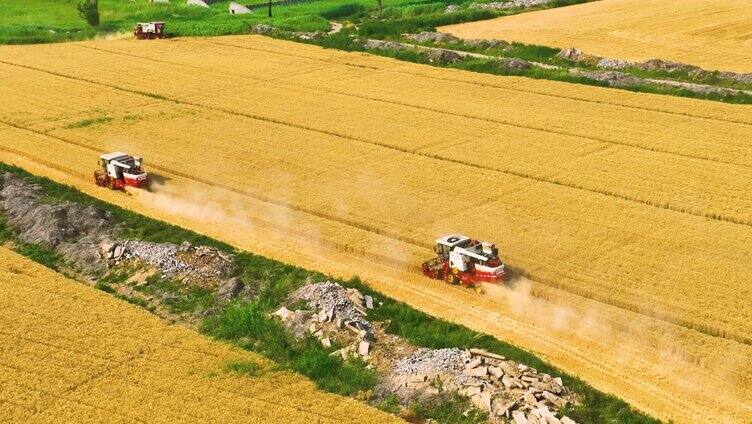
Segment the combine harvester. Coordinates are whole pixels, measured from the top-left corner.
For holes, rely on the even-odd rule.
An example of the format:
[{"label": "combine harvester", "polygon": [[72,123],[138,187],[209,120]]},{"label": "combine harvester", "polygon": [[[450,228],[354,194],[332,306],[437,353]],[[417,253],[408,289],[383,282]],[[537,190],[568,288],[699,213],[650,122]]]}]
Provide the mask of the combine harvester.
[{"label": "combine harvester", "polygon": [[134,36],[138,39],[161,39],[165,38],[165,22],[161,22],[138,23],[135,25],[134,32]]},{"label": "combine harvester", "polygon": [[149,180],[147,173],[142,168],[143,159],[139,157],[135,157],[121,152],[114,152],[101,155],[99,161],[101,168],[94,172],[94,179],[96,184],[103,187],[107,187],[113,190],[122,190],[127,186],[139,188],[148,188]]},{"label": "combine harvester", "polygon": [[425,275],[433,279],[440,279],[455,285],[460,284],[477,289],[481,283],[498,283],[504,281],[507,275],[505,267],[498,255],[498,249],[492,243],[475,240],[463,235],[454,234],[444,236],[436,240],[435,251],[438,257],[422,263],[422,270]]}]

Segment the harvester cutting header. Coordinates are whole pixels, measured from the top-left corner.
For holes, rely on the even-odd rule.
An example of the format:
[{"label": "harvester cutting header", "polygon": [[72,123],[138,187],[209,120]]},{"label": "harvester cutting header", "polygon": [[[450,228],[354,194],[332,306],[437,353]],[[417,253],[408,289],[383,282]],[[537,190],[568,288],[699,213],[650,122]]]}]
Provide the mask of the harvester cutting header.
[{"label": "harvester cutting header", "polygon": [[142,169],[143,159],[140,157],[133,156],[120,152],[115,152],[101,155],[99,161],[100,168],[94,172],[94,180],[97,185],[115,190],[121,190],[128,186],[140,188],[148,186],[149,181],[147,173]]},{"label": "harvester cutting header", "polygon": [[434,279],[442,279],[451,284],[462,284],[470,287],[474,287],[483,282],[496,283],[503,281],[506,277],[506,269],[498,255],[498,249],[492,243],[475,240],[463,235],[453,234],[444,236],[436,240],[435,250],[437,257],[422,264],[423,273],[427,276]]}]

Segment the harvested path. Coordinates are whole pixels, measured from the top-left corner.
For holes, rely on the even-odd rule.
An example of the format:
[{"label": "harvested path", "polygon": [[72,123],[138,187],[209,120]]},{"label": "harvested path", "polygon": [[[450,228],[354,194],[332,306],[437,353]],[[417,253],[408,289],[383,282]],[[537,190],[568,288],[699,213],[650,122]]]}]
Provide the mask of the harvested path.
[{"label": "harvested path", "polygon": [[[565,369],[651,413],[681,422],[734,422],[752,418],[748,390],[752,385],[751,312],[737,305],[752,296],[744,284],[752,274],[748,245],[752,244],[752,194],[746,188],[752,174],[752,148],[743,141],[752,137],[752,116],[746,107],[515,78],[503,78],[434,68],[255,37],[224,37],[202,40],[173,40],[146,45],[127,41],[1,48],[0,76],[10,83],[0,89],[7,106],[0,114],[0,159],[77,186],[105,200],[182,225],[259,253],[340,276],[362,275],[375,287],[435,315],[476,328],[535,351]],[[500,290],[481,296],[418,277],[414,272],[438,233],[460,230],[501,244],[503,257],[533,280],[517,291]],[[125,196],[93,188],[89,180],[99,152],[118,149],[145,155],[149,169],[165,184],[155,192]],[[723,268],[723,279],[708,281],[708,277]]]},{"label": "harvested path", "polygon": [[[310,381],[294,373],[270,371],[273,364],[259,356],[206,339],[191,330],[166,324],[146,311],[62,276],[4,248],[0,248],[0,400],[0,422],[209,422],[362,423],[402,422],[395,417],[365,406],[353,400],[319,392]],[[228,371],[227,365],[232,362],[254,363],[260,367],[261,375],[257,377],[241,376]]]}]

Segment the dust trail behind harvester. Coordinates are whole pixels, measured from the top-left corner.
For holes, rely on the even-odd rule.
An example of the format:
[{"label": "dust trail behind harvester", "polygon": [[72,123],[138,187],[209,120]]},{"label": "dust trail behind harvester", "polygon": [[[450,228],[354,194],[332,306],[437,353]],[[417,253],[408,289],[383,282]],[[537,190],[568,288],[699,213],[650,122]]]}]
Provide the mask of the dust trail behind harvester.
[{"label": "dust trail behind harvester", "polygon": [[686,390],[694,390],[708,385],[709,381],[722,382],[719,386],[728,391],[717,394],[742,399],[747,397],[746,393],[752,385],[752,377],[748,371],[749,357],[730,357],[719,352],[714,361],[694,356],[693,352],[681,349],[688,344],[680,342],[678,335],[667,331],[657,336],[653,328],[659,325],[656,319],[645,316],[625,320],[604,309],[602,304],[588,299],[577,303],[566,303],[552,296],[542,297],[536,294],[536,282],[520,276],[515,278],[507,285],[483,284],[484,295],[502,304],[517,318],[574,340],[617,346],[614,352],[616,361],[627,361],[636,350],[648,347],[655,352],[653,361],[663,370],[678,377],[675,382]]},{"label": "dust trail behind harvester", "polygon": [[[669,381],[673,389],[688,393],[703,392],[697,397],[722,396],[737,402],[746,400],[745,390],[752,386],[752,378],[747,366],[752,354],[730,357],[719,350],[711,357],[693,348],[707,338],[698,333],[697,343],[686,339],[686,331],[662,331],[672,326],[658,320],[545,286],[523,277],[516,277],[507,285],[484,285],[483,303],[494,305],[485,307],[501,320],[513,320],[554,335],[551,339],[571,341],[571,346],[563,346],[575,359],[583,355],[579,351],[589,345],[611,353],[595,357],[584,356],[580,359],[593,364],[603,360],[603,368],[625,364],[624,368],[660,373],[660,377],[641,375],[624,376],[632,385],[646,384],[653,378]],[[291,246],[292,239],[303,240],[307,246],[299,254],[313,245],[329,249],[313,248],[308,260],[318,261],[307,265],[316,269],[326,260],[338,261],[344,258],[338,253],[359,258],[361,266],[349,270],[373,283],[374,276],[366,264],[385,265],[406,274],[401,284],[415,285],[414,290],[426,291],[418,267],[398,261],[390,262],[389,258],[408,258],[412,254],[404,243],[374,234],[355,239],[364,246],[355,247],[353,239],[331,240],[336,233],[320,227],[321,223],[285,207],[251,199],[214,187],[195,187],[187,191],[176,188],[184,184],[155,185],[152,192],[137,192],[140,202],[169,214],[206,224],[206,228],[214,225],[242,232],[263,234],[270,237],[261,242],[277,246]],[[294,193],[281,193],[277,190],[271,194],[286,201],[294,201]],[[651,356],[650,365],[634,365],[633,360]],[[448,291],[434,294],[453,296],[458,287],[446,287]],[[347,214],[349,205],[342,203],[336,213]],[[290,259],[289,253],[283,253],[284,259],[297,264],[297,259]],[[384,257],[376,257],[373,253],[375,245]]]}]

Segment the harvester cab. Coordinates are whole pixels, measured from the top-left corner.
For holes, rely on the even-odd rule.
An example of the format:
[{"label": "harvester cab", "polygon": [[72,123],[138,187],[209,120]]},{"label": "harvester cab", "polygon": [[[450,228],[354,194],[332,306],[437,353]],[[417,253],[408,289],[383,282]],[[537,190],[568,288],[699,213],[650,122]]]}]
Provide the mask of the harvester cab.
[{"label": "harvester cab", "polygon": [[437,257],[423,263],[422,268],[424,275],[434,279],[442,279],[451,284],[462,284],[473,288],[483,282],[496,283],[503,281],[506,276],[506,269],[498,255],[498,249],[492,243],[475,240],[463,235],[453,234],[437,238],[435,249]]},{"label": "harvester cab", "polygon": [[126,186],[130,186],[139,188],[147,186],[149,181],[147,173],[143,169],[143,159],[140,157],[133,156],[120,152],[114,152],[101,155],[99,159],[99,164],[101,168],[94,172],[94,178],[97,185],[110,188],[114,190],[121,190]]},{"label": "harvester cab", "polygon": [[165,22],[157,21],[159,22],[140,23],[136,23],[134,30],[134,36],[138,39],[153,39],[157,38],[161,39],[165,37]]}]

